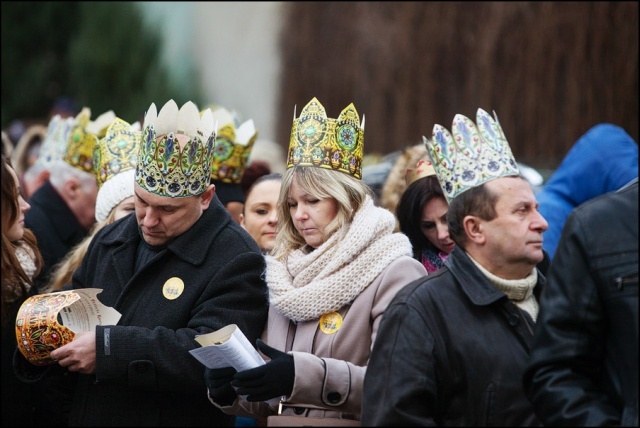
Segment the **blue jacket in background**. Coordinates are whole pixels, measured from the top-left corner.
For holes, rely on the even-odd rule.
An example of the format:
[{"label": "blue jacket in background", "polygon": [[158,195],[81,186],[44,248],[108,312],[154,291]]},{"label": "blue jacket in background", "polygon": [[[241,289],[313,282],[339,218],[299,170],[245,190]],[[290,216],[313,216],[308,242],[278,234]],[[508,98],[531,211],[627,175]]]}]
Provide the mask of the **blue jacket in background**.
[{"label": "blue jacket in background", "polygon": [[549,224],[548,230],[543,234],[544,239],[543,247],[553,259],[566,218],[575,207],[595,197],[618,189],[638,177],[638,146],[631,136],[621,128],[615,125],[604,123],[593,127],[578,139],[544,187],[536,196],[540,205],[539,210]]}]

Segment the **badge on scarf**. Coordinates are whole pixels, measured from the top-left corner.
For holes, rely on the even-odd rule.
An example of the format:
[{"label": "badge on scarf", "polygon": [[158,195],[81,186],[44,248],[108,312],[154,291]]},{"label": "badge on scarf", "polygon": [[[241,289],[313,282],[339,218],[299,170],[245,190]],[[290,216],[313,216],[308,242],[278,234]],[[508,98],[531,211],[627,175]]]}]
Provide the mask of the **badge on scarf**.
[{"label": "badge on scarf", "polygon": [[176,277],[172,277],[166,281],[164,285],[162,290],[164,297],[170,300],[174,300],[181,295],[184,289],[184,282],[180,278]]},{"label": "badge on scarf", "polygon": [[319,322],[319,326],[321,331],[326,334],[333,334],[337,332],[341,327],[343,321],[342,317],[339,313],[335,312],[330,313],[326,314],[321,317]]}]

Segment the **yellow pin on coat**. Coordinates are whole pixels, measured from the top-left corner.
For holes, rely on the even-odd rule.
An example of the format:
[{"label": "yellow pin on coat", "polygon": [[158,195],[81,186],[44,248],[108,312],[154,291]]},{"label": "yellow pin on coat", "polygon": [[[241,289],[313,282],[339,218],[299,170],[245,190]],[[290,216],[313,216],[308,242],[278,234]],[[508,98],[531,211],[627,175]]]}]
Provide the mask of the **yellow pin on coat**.
[{"label": "yellow pin on coat", "polygon": [[332,312],[327,314],[326,314],[321,317],[319,322],[319,326],[321,331],[326,334],[333,334],[337,332],[341,327],[343,320],[342,316],[336,312]]},{"label": "yellow pin on coat", "polygon": [[184,282],[180,278],[176,277],[172,277],[166,281],[164,285],[162,290],[164,297],[170,300],[174,300],[180,296],[184,290]]}]

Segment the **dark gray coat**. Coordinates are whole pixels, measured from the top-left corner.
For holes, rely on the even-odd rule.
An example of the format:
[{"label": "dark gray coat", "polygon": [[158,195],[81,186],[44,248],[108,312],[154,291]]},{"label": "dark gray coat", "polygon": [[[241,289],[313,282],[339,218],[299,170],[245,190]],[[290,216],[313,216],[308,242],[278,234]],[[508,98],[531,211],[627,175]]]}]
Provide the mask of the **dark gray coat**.
[{"label": "dark gray coat", "polygon": [[[204,366],[187,352],[199,346],[193,336],[213,331],[231,323],[237,324],[252,344],[259,337],[265,325],[268,309],[266,286],[261,276],[265,268],[264,259],[256,243],[230,216],[216,197],[210,207],[188,231],[174,240],[142,269],[134,274],[137,245],[141,240],[135,215],[131,215],[101,230],[93,240],[80,268],[73,277],[73,288],[103,288],[103,292],[98,296],[101,302],[118,310],[123,315],[116,326],[98,326],[96,333],[96,375],[80,375],[71,412],[70,424],[78,426],[199,426],[232,425],[233,421],[208,401],[204,379]],[[163,295],[163,286],[167,280],[178,276],[184,283],[184,292],[171,301]]]}]

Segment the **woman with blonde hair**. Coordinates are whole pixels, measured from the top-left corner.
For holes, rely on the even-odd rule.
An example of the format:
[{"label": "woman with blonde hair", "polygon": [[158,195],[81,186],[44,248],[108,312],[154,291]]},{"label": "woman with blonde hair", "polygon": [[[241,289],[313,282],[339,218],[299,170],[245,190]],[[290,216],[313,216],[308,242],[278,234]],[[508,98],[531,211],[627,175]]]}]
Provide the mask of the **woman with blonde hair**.
[{"label": "woman with blonde hair", "polygon": [[275,246],[266,257],[270,307],[268,321],[257,346],[268,362],[264,365],[238,372],[232,367],[205,370],[210,401],[227,413],[258,418],[272,426],[281,424],[312,425],[317,423],[339,425],[359,425],[363,379],[380,320],[389,302],[404,285],[427,274],[422,264],[412,258],[411,246],[406,235],[394,233],[395,218],[388,210],[375,206],[370,188],[361,181],[361,166],[364,135],[353,103],[344,109],[338,119],[329,119],[320,103],[314,97],[294,121],[289,151],[288,168],[283,175],[278,205],[278,222]]}]

